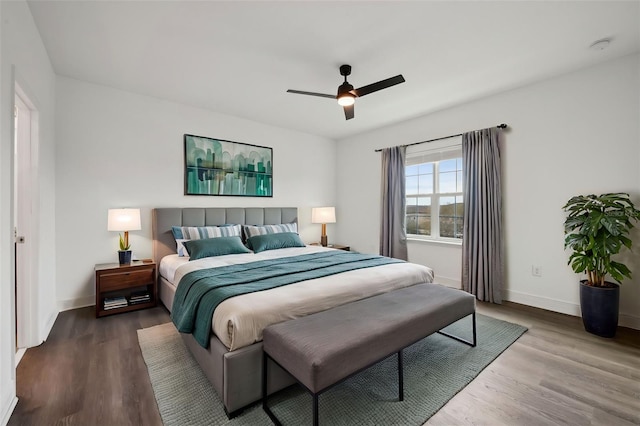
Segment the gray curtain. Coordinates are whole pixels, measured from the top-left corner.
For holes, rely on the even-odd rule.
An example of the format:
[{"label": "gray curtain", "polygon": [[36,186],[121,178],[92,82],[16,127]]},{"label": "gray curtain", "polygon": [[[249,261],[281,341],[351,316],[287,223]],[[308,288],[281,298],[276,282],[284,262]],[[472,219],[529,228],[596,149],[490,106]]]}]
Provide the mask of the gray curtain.
[{"label": "gray curtain", "polygon": [[405,207],[406,203],[405,190],[405,167],[406,147],[402,146],[382,149],[382,175],[381,196],[382,200],[381,213],[380,255],[407,260],[407,251],[405,221]]},{"label": "gray curtain", "polygon": [[501,187],[501,163],[499,145],[499,129],[492,128],[462,134],[464,216],[462,254],[462,289],[476,296],[477,300],[502,303],[503,267],[502,218]]}]

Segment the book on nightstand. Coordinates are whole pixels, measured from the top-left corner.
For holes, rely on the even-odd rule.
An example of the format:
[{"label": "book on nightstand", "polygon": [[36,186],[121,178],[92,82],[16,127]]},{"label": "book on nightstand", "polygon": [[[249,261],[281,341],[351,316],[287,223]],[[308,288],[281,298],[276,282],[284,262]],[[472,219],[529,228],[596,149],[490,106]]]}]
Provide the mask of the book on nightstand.
[{"label": "book on nightstand", "polygon": [[103,304],[104,310],[107,310],[119,308],[128,306],[128,304],[127,299],[123,296],[119,297],[107,298],[105,298]]},{"label": "book on nightstand", "polygon": [[150,295],[148,291],[146,290],[142,290],[140,291],[132,292],[129,298],[129,303],[133,305],[134,304],[146,303],[151,301]]}]

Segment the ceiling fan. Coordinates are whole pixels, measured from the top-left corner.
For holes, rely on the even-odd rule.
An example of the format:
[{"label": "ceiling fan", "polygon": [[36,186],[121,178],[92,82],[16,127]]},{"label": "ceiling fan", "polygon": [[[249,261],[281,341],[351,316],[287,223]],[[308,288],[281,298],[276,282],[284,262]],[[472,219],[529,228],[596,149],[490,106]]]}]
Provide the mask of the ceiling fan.
[{"label": "ceiling fan", "polygon": [[291,93],[337,99],[338,103],[343,107],[345,114],[346,120],[354,118],[354,108],[355,98],[364,96],[371,93],[399,84],[405,82],[404,76],[399,75],[364,86],[356,89],[347,81],[347,77],[351,74],[351,65],[342,65],[340,68],[340,74],[344,77],[344,81],[338,88],[337,95],[332,95],[313,92],[294,90],[290,89],[286,92]]}]

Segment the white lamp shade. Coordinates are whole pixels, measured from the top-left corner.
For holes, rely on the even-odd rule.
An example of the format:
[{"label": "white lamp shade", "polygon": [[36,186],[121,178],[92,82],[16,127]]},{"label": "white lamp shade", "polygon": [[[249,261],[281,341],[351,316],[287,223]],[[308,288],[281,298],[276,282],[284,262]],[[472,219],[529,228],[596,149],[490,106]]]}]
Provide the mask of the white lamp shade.
[{"label": "white lamp shade", "polygon": [[336,223],[335,207],[318,207],[316,208],[312,208],[312,223],[321,224],[332,223]]},{"label": "white lamp shade", "polygon": [[108,209],[108,231],[130,231],[141,230],[140,209]]}]

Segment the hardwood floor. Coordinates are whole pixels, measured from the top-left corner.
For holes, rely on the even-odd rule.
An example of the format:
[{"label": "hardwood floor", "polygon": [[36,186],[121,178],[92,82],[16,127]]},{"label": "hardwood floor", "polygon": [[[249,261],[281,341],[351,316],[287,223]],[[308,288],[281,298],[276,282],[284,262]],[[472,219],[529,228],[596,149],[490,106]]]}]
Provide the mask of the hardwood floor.
[{"label": "hardwood floor", "polygon": [[136,330],[170,321],[168,313],[163,306],[149,309],[96,319],[94,308],[84,308],[60,313],[46,342],[38,347],[28,349],[18,367],[16,376],[18,403],[8,425],[158,425],[162,424],[145,365],[138,344]]},{"label": "hardwood floor", "polygon": [[640,425],[640,332],[620,327],[615,339],[600,338],[585,332],[580,318],[573,317],[509,303],[501,306],[479,303],[477,308],[480,313],[526,326],[529,330],[490,365],[469,385],[428,421],[428,425]]},{"label": "hardwood floor", "polygon": [[[427,425],[621,425],[640,425],[640,332],[621,328],[615,339],[602,339],[584,332],[580,319],[514,304],[494,305],[479,303],[477,312],[527,326],[529,330],[473,381],[428,421]],[[19,402],[8,425],[160,425],[161,421],[144,363],[138,346],[136,330],[170,321],[165,308],[159,307],[99,319],[95,319],[93,308],[86,308],[60,313],[48,340],[41,346],[27,350],[17,370],[17,381]]]}]

